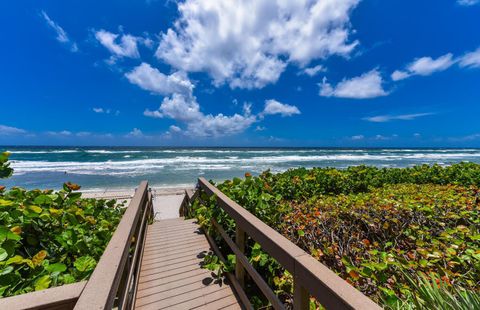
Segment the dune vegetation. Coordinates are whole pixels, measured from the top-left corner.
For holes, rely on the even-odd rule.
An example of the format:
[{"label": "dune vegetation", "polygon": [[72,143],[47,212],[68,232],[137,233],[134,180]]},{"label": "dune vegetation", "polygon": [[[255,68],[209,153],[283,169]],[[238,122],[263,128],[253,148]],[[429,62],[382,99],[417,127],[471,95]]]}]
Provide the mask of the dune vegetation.
[{"label": "dune vegetation", "polygon": [[[10,189],[0,186],[0,297],[16,295],[88,279],[95,267],[122,216],[124,209],[113,200],[90,199],[82,198],[79,190],[80,186],[67,182],[60,191],[46,190],[34,190],[28,191],[17,186]],[[13,172],[8,163],[8,153],[0,153],[0,178],[9,177]]]},{"label": "dune vegetation", "polygon": [[[408,168],[380,168],[361,166],[340,170],[331,168],[295,169],[279,174],[272,174],[268,170],[256,178],[247,173],[244,179],[235,178],[215,185],[224,193],[287,238],[309,253],[367,296],[387,308],[434,308],[440,301],[449,309],[471,309],[475,301],[480,304],[480,165],[469,163],[461,163],[446,167],[425,165]],[[285,303],[290,303],[292,296],[292,276],[262,250],[259,244],[249,239],[247,254],[251,262]],[[215,207],[215,201],[202,194],[193,205],[194,214],[202,225],[214,235],[214,231],[210,226],[210,219],[215,218],[233,238],[236,224],[219,208]],[[220,272],[231,269],[231,264],[223,265],[209,255],[206,267]],[[254,306],[261,307],[266,303],[253,287],[248,287]],[[232,263],[234,258],[225,245],[221,247]]]}]

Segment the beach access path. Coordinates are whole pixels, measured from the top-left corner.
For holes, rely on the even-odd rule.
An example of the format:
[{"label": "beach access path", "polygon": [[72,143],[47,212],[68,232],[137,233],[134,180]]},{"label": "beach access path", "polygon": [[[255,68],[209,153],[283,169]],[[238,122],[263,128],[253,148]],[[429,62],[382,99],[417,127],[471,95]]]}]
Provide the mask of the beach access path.
[{"label": "beach access path", "polygon": [[[206,237],[194,219],[187,220],[180,216],[179,211],[186,193],[185,188],[158,189],[152,188],[153,204],[155,219],[154,224],[148,225],[144,251],[142,256],[138,286],[135,303],[135,309],[202,309],[206,310],[227,309],[242,309],[235,292],[229,284],[215,279],[210,271],[201,267],[204,256],[212,251]],[[108,191],[84,193],[83,197],[114,199],[129,202],[134,195],[134,191]]]},{"label": "beach access path", "polygon": [[[178,187],[176,188],[152,188],[154,213],[155,215],[155,220],[169,219],[180,218],[179,210],[185,194],[185,190],[189,190],[189,188]],[[87,192],[83,193],[82,197],[89,198],[116,199],[120,202],[124,202],[127,206],[136,191],[132,190],[123,190],[111,189],[113,190],[105,189],[107,190]]]}]

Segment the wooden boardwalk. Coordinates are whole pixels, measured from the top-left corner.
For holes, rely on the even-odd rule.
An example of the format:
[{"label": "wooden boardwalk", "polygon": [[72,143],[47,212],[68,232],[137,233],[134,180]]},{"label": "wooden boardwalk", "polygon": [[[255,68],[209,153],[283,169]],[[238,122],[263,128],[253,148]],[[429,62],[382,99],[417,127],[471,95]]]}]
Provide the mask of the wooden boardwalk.
[{"label": "wooden boardwalk", "polygon": [[201,263],[205,254],[210,251],[210,246],[205,236],[200,230],[194,220],[186,220],[182,218],[158,220],[148,227],[144,252],[141,264],[140,276],[135,305],[135,309],[242,309],[231,287],[224,283],[216,283],[208,270],[201,268]]}]

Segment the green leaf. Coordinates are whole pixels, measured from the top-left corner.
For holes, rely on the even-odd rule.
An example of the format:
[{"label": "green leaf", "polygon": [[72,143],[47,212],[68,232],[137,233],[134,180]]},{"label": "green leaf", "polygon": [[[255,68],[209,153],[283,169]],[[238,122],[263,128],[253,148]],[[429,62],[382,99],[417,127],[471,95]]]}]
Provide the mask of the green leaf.
[{"label": "green leaf", "polygon": [[13,201],[2,199],[0,199],[0,207],[4,207],[11,206],[15,203]]},{"label": "green leaf", "polygon": [[40,213],[42,212],[42,208],[38,206],[34,205],[30,205],[28,208],[34,212],[36,213]]},{"label": "green leaf", "polygon": [[74,263],[75,268],[80,271],[82,272],[89,271],[94,269],[96,265],[96,263],[95,259],[90,256],[83,256],[78,258],[77,258],[75,262]]},{"label": "green leaf", "polygon": [[34,285],[35,289],[35,291],[44,290],[42,289],[47,289],[50,285],[52,281],[49,275],[44,275],[36,280]]},{"label": "green leaf", "polygon": [[46,270],[52,273],[55,272],[63,272],[67,270],[67,266],[65,264],[61,263],[55,263],[50,265],[45,268]]},{"label": "green leaf", "polygon": [[303,237],[305,234],[306,233],[302,230],[298,230],[297,232],[300,237]]},{"label": "green leaf", "polygon": [[15,269],[11,266],[6,266],[6,267],[0,270],[0,276],[2,276],[10,273]]},{"label": "green leaf", "polygon": [[8,255],[7,251],[3,248],[0,247],[0,261],[4,261],[8,256]]},{"label": "green leaf", "polygon": [[8,228],[4,226],[0,226],[0,240],[15,240],[17,241],[21,239],[21,236],[13,233]]},{"label": "green leaf", "polygon": [[49,204],[53,201],[52,200],[49,196],[50,195],[39,195],[34,199],[34,203],[40,205],[45,204]]}]

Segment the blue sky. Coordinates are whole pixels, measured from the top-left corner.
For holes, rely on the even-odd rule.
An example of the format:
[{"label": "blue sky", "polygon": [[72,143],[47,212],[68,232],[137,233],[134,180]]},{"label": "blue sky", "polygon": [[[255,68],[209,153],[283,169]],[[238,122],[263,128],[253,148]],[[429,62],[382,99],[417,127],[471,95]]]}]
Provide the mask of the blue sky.
[{"label": "blue sky", "polygon": [[0,96],[0,144],[41,145],[304,146],[370,147],[375,146],[408,147],[435,146],[480,147],[480,2],[475,0],[411,1],[391,0],[256,1],[206,0],[164,1],[86,1],[5,1],[1,3]]}]

